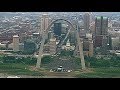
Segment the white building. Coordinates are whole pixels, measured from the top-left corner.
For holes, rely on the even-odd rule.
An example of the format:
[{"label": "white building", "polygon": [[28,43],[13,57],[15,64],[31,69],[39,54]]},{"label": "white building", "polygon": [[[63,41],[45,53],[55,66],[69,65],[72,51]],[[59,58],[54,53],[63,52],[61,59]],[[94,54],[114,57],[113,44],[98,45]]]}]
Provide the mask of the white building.
[{"label": "white building", "polygon": [[90,33],[86,33],[86,38],[92,39],[92,34]]},{"label": "white building", "polygon": [[120,37],[114,37],[116,38],[112,38],[112,49],[115,50],[120,50]]},{"label": "white building", "polygon": [[13,51],[19,51],[19,36],[18,35],[14,35],[13,38]]},{"label": "white building", "polygon": [[0,48],[6,48],[6,44],[4,44],[0,43]]},{"label": "white building", "polygon": [[71,46],[70,43],[69,39],[68,38],[66,45],[64,45],[63,44],[62,49],[67,50],[74,50],[75,48],[75,46]]}]

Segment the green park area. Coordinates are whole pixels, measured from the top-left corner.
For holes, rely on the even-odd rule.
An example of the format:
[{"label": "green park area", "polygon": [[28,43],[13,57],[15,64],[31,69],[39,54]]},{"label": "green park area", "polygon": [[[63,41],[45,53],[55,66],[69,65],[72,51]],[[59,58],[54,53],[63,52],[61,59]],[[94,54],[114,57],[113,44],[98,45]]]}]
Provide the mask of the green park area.
[{"label": "green park area", "polygon": [[114,56],[108,59],[106,59],[102,58],[98,59],[91,57],[92,58],[88,57],[90,58],[84,58],[86,59],[86,63],[87,65],[85,66],[89,66],[86,68],[90,68],[88,70],[88,73],[87,71],[82,73],[80,71],[80,73],[76,75],[76,77],[83,78],[119,78],[120,76],[120,57]]},{"label": "green park area", "polygon": [[[1,55],[0,58],[0,73],[5,73],[11,75],[20,75],[37,76],[41,76],[39,77],[53,75],[53,74],[50,74],[55,72],[50,72],[50,69],[53,69],[59,67],[59,65],[65,66],[65,68],[72,69],[72,72],[62,72],[63,76],[65,75],[63,74],[77,78],[115,78],[120,77],[120,57],[115,56],[111,56],[113,57],[106,59],[108,58],[98,58],[100,59],[93,57],[85,57],[86,68],[85,72],[84,70],[81,70],[81,65],[80,58],[72,56],[67,56],[66,58],[66,54],[67,53],[63,52],[64,54],[57,56],[45,56],[42,58],[41,65],[41,69],[35,70],[37,69],[34,69],[36,65],[37,59],[38,58],[30,57],[19,57],[7,56]],[[56,74],[56,73],[54,74],[55,76]]]},{"label": "green park area", "polygon": [[80,72],[76,74],[76,77],[79,78],[120,78],[120,68],[116,67],[113,67],[109,68],[91,68],[87,73],[87,71],[82,73]]},{"label": "green park area", "polygon": [[0,56],[0,73],[3,73],[11,75],[21,75],[36,76],[42,76],[44,75],[40,73],[40,72],[32,70],[31,67],[34,66],[35,66],[36,62],[36,58],[26,57],[28,58],[18,58],[11,56]]}]

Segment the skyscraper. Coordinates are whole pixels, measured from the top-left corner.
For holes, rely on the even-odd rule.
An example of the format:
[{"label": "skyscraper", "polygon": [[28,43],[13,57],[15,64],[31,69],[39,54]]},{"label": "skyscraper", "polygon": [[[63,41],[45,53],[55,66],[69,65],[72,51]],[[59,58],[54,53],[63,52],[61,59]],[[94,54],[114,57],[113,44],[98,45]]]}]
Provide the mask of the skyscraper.
[{"label": "skyscraper", "polygon": [[102,17],[96,17],[95,22],[95,47],[107,47],[107,44],[109,44],[108,39],[108,18],[106,17],[100,16]]},{"label": "skyscraper", "polygon": [[106,17],[102,17],[102,35],[108,35],[108,18]]},{"label": "skyscraper", "polygon": [[84,38],[83,41],[83,47],[84,55],[89,56],[93,56],[93,42],[92,38],[91,38],[87,37],[89,38]]},{"label": "skyscraper", "polygon": [[54,31],[55,35],[56,35],[60,36],[61,34],[62,24],[60,23],[54,23]]},{"label": "skyscraper", "polygon": [[46,30],[49,24],[49,16],[47,14],[43,14],[41,18],[41,27],[40,32],[41,34],[45,31],[43,30]]},{"label": "skyscraper", "polygon": [[84,30],[87,32],[85,33],[89,32],[90,21],[90,17],[89,13],[85,13],[83,17],[84,25]]},{"label": "skyscraper", "polygon": [[56,38],[51,38],[49,43],[50,49],[50,54],[52,55],[56,53]]},{"label": "skyscraper", "polygon": [[95,34],[98,35],[107,35],[108,27],[108,18],[106,17],[100,16],[102,17],[96,17],[95,24]]},{"label": "skyscraper", "polygon": [[13,38],[13,51],[16,51],[14,52],[19,51],[19,36],[18,35],[14,35]]}]

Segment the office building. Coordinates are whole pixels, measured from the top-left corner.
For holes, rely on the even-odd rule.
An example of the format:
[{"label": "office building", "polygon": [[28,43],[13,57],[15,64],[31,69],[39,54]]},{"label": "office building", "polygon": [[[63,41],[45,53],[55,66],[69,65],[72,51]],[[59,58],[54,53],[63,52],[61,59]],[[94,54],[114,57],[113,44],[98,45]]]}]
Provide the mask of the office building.
[{"label": "office building", "polygon": [[90,56],[93,56],[93,40],[90,38],[84,38],[83,41],[83,51],[84,55],[92,57]]},{"label": "office building", "polygon": [[96,17],[95,22],[95,35],[107,35],[108,33],[108,18],[106,17],[100,16],[102,17]]},{"label": "office building", "polygon": [[90,17],[89,13],[85,13],[83,17],[84,25],[84,30],[87,32],[85,33],[89,32],[90,21]]},{"label": "office building", "polygon": [[106,17],[100,16],[102,17],[96,17],[95,22],[95,33],[94,46],[97,47],[107,47],[108,43],[109,45],[109,41],[108,38],[109,40],[108,29],[108,18]]},{"label": "office building", "polygon": [[56,52],[56,47],[57,49],[56,44],[56,38],[51,38],[49,42],[50,54],[51,55],[55,54]]},{"label": "office building", "polygon": [[54,34],[60,36],[61,36],[62,24],[60,23],[54,23]]},{"label": "office building", "polygon": [[67,50],[74,50],[75,48],[75,46],[70,44],[69,38],[66,43],[66,45],[64,45],[63,44],[62,49]]},{"label": "office building", "polygon": [[[84,56],[88,56],[92,57],[93,55],[93,51],[94,53],[93,48],[93,40],[90,38],[80,38],[82,44],[83,50],[83,52]],[[79,56],[80,54],[78,44],[75,50],[74,55]]]},{"label": "office building", "polygon": [[41,28],[39,33],[41,34],[48,28],[49,22],[49,16],[47,14],[43,14],[41,18]]},{"label": "office building", "polygon": [[115,37],[113,38],[112,39],[112,50],[120,50],[120,37]]},{"label": "office building", "polygon": [[13,38],[13,51],[16,51],[14,52],[19,51],[19,36],[18,35],[14,35]]}]

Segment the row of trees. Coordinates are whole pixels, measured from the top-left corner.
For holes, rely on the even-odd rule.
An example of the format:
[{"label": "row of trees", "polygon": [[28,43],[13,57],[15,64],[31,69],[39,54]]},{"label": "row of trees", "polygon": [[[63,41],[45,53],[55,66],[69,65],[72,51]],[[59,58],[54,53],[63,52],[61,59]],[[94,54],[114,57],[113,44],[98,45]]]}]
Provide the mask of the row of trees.
[{"label": "row of trees", "polygon": [[30,65],[35,65],[37,61],[37,59],[32,57],[21,57],[7,56],[2,56],[4,57],[0,58],[1,60],[0,61],[2,61],[4,63],[20,63]]},{"label": "row of trees", "polygon": [[85,57],[86,64],[90,64],[90,67],[120,67],[120,57],[114,56],[108,59],[102,58],[98,59],[94,57]]}]

